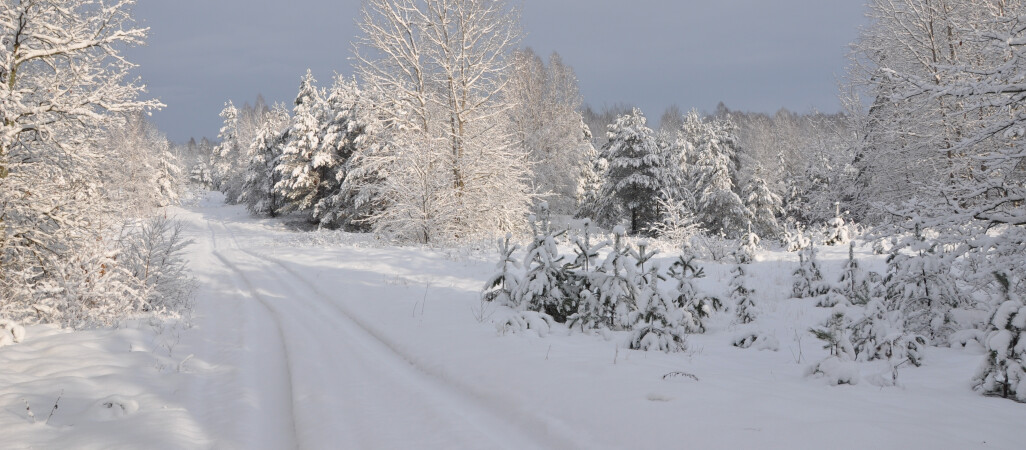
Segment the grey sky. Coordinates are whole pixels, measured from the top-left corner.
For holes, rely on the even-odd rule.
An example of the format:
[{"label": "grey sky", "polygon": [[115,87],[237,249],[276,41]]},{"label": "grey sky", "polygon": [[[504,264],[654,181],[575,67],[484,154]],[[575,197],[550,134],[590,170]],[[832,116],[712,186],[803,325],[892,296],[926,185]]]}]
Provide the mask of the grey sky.
[{"label": "grey sky", "polygon": [[[675,103],[684,109],[712,110],[720,100],[733,109],[773,112],[782,107],[797,111],[816,109],[829,112],[838,110],[836,83],[846,64],[847,45],[857,37],[858,27],[865,23],[863,0],[732,0],[710,1],[660,0],[522,0],[524,44],[544,55],[556,50],[576,70],[584,100],[597,108],[622,101],[639,105],[655,125],[664,108]],[[241,105],[262,93],[268,102],[293,100],[300,77],[309,66],[323,86],[329,84],[333,72],[351,74],[349,42],[356,36],[354,21],[360,6],[360,0],[141,0],[135,10],[138,21],[151,28],[149,45],[128,51],[131,59],[141,65],[138,72],[152,93],[169,106],[153,116],[159,127],[177,142],[200,136],[215,137],[221,122],[218,114],[227,98]]]}]

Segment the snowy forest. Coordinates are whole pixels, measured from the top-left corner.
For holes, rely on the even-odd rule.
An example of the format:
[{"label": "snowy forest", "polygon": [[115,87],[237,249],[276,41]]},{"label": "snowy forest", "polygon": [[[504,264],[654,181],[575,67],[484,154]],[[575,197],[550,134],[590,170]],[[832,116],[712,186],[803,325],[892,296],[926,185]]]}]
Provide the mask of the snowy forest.
[{"label": "snowy forest", "polygon": [[[672,106],[658,113],[627,104],[591,107],[580,92],[574,68],[558,54],[540,55],[524,45],[517,6],[501,0],[364,0],[350,48],[352,70],[325,81],[296,66],[298,89],[291,104],[225,101],[217,138],[173,144],[147,116],[166,105],[149,98],[123,49],[143,45],[150,31],[132,19],[134,0],[0,0],[0,361],[4,350],[26,345],[39,327],[77,332],[128,327],[138,320],[160,329],[193,323],[208,289],[202,267],[230,267],[240,274],[247,270],[232,249],[260,244],[254,230],[232,231],[227,216],[293,236],[330,237],[379,249],[464,255],[460,262],[481,267],[467,305],[446,327],[493,325],[498,337],[530,336],[557,342],[582,335],[595,345],[616,346],[613,365],[628,351],[659,353],[685,362],[746,348],[734,358],[789,349],[806,383],[910,389],[931,365],[980,399],[999,397],[1021,415],[1026,402],[1026,1],[867,0],[868,23],[850,47],[850,65],[838,90],[842,110],[835,113],[733,111],[722,103],[713,112]],[[244,220],[228,215],[199,227],[189,224],[195,209],[237,206],[249,214]],[[408,294],[416,319],[446,300],[427,298],[435,283]],[[0,371],[0,403],[16,402],[36,422],[27,396],[4,387]],[[409,289],[400,269],[375,269],[382,258],[359,269],[383,271],[388,285]],[[254,261],[276,261],[278,250],[238,250]],[[367,330],[408,309],[354,321]],[[257,279],[239,282],[274,311]],[[313,276],[280,261],[273,272]],[[663,376],[699,379],[688,369]],[[192,356],[166,365],[180,371]],[[195,252],[213,250],[197,264]]]}]

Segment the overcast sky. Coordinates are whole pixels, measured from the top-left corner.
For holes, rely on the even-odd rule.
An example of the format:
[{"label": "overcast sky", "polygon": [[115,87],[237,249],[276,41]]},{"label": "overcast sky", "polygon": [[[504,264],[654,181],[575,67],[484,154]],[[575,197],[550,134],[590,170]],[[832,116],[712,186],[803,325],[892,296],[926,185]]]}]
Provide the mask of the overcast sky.
[{"label": "overcast sky", "polygon": [[[639,105],[655,126],[664,109],[674,103],[684,109],[713,110],[721,100],[732,109],[773,112],[783,107],[796,111],[838,111],[837,82],[844,72],[848,48],[865,22],[863,0],[730,0],[708,1],[656,0],[522,0],[524,44],[544,55],[556,50],[576,71],[585,101],[597,108],[621,102]],[[214,138],[220,126],[219,113],[228,98],[241,105],[262,94],[268,102],[292,102],[301,76],[309,67],[322,85],[329,85],[333,73],[351,74],[350,42],[356,34],[354,22],[361,0],[139,0],[134,14],[142,25],[151,27],[148,45],[128,51],[150,93],[168,105],[153,118],[172,140],[181,142],[192,136]]]}]

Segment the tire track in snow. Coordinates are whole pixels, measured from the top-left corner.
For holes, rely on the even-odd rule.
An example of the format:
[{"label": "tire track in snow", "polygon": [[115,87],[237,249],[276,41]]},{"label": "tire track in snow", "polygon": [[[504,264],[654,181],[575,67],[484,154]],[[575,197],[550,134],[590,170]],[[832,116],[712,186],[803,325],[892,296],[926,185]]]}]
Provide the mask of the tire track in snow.
[{"label": "tire track in snow", "polygon": [[439,401],[453,406],[462,407],[463,411],[454,411],[471,420],[480,421],[479,427],[503,432],[507,437],[502,445],[512,448],[558,448],[595,447],[578,442],[581,436],[573,439],[526,411],[512,409],[512,405],[457,381],[440,369],[436,368],[401,350],[397,345],[354,314],[347,308],[317,288],[316,284],[280,260],[259,254],[240,247],[239,250],[258,260],[271,263],[282,269],[297,281],[296,285],[320,300],[312,304],[325,313],[316,316],[323,319],[332,316],[342,319],[339,323],[346,325],[350,337],[359,341],[382,359],[391,360],[390,364],[397,370],[405,372],[412,382],[422,386]]},{"label": "tire track in snow", "polygon": [[[289,427],[291,434],[289,441],[293,448],[300,448],[295,418],[295,401],[293,391],[292,371],[283,330],[276,316],[266,301],[239,269],[219,251],[217,234],[210,220],[207,220],[207,226],[211,233],[212,253],[222,264],[233,272],[234,276],[250,294],[252,298],[256,299],[274,323],[279,337],[278,341],[281,346],[281,353],[285,361],[286,396],[289,400],[287,405],[288,409],[287,414],[290,420]],[[238,249],[237,240],[225,224],[220,225],[228,231],[234,245]],[[246,368],[237,368],[238,371]]]}]

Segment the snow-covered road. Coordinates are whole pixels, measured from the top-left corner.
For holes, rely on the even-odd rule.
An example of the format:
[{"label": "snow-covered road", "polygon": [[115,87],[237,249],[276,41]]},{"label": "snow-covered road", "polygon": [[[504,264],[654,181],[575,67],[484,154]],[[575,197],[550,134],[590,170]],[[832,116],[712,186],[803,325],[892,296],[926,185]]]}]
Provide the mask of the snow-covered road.
[{"label": "snow-covered road", "polygon": [[539,448],[572,447],[571,441],[550,433],[542,422],[474,394],[474,390],[457,383],[441,371],[420,363],[351,312],[345,304],[355,296],[367,295],[366,276],[358,272],[334,271],[330,294],[285,257],[263,255],[259,239],[252,239],[236,224],[216,214],[224,209],[213,208],[185,218],[195,240],[194,258],[213,262],[220,285],[229,285],[234,299],[224,299],[204,316],[221,323],[212,328],[224,328],[224,316],[241,317],[234,349],[249,356],[230,355],[233,349],[219,346],[211,359],[224,359],[245,365],[234,371],[240,376],[227,386],[217,386],[215,390],[230,389],[246,399],[245,425],[232,440],[247,448]]}]

